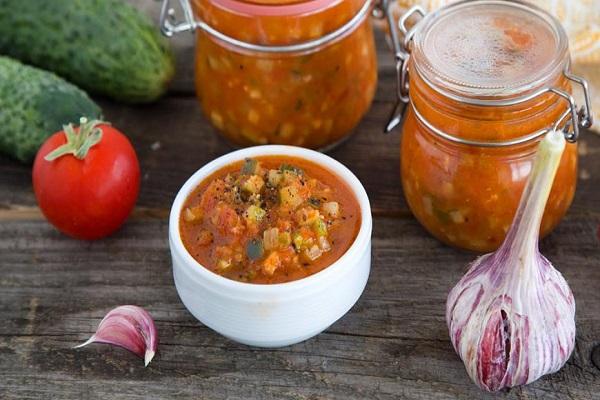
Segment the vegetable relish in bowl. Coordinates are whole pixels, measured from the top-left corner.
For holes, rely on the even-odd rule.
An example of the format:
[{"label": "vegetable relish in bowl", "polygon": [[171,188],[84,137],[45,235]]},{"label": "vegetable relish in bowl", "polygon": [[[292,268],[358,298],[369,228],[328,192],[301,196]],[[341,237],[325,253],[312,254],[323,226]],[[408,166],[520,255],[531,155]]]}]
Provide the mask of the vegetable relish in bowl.
[{"label": "vegetable relish in bowl", "polygon": [[332,264],[346,252],[357,236],[361,223],[360,207],[350,188],[333,173],[309,161],[300,158],[279,156],[261,156],[228,165],[206,178],[188,196],[182,209],[179,224],[180,233],[184,246],[193,258],[204,267],[226,278],[249,283],[268,284],[289,282],[317,273]]}]

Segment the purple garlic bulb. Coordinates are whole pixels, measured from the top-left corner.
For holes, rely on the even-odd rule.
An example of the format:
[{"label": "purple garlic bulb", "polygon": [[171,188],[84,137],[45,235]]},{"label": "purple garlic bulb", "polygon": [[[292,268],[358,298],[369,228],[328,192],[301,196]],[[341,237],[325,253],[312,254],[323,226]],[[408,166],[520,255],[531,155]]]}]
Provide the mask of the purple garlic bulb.
[{"label": "purple garlic bulb", "polygon": [[565,145],[563,133],[551,131],[540,143],[529,179],[523,193],[515,218],[504,242],[496,252],[481,256],[471,264],[468,272],[449,293],[446,308],[446,318],[451,340],[456,351],[463,361],[470,377],[480,388],[489,391],[526,384],[534,381],[544,375],[558,371],[568,359],[574,347],[575,337],[575,304],[572,292],[564,278],[538,250],[539,229],[543,213]]}]

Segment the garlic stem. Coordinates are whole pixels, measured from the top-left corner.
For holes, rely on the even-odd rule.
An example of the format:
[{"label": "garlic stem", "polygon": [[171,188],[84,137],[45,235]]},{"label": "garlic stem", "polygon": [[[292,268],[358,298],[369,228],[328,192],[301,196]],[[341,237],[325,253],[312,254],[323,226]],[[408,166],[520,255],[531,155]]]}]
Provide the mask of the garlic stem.
[{"label": "garlic stem", "polygon": [[519,257],[531,256],[531,252],[536,252],[541,222],[545,208],[566,143],[563,132],[553,130],[548,133],[539,145],[529,178],[523,193],[511,227],[501,248],[511,247],[515,255]]}]

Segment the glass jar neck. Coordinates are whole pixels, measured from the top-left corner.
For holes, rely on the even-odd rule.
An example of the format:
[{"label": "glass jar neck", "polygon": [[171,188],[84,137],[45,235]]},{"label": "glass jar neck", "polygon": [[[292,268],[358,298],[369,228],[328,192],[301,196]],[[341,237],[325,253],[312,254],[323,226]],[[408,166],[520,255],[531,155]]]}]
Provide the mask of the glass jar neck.
[{"label": "glass jar neck", "polygon": [[[438,129],[461,139],[489,142],[496,142],[514,139],[529,135],[537,131],[550,128],[558,121],[568,108],[568,103],[561,97],[553,93],[546,93],[512,105],[492,105],[495,100],[513,100],[524,97],[542,88],[535,88],[528,92],[520,93],[509,98],[505,97],[493,98],[474,102],[466,99],[462,99],[442,90],[429,82],[420,74],[414,64],[414,59],[411,59],[410,70],[410,100],[419,116]],[[571,94],[571,87],[570,82],[561,71],[546,81],[549,86]],[[568,67],[568,60],[565,60],[564,68]]]},{"label": "glass jar neck", "polygon": [[353,18],[370,0],[314,0],[304,1],[280,0],[256,0],[252,1],[226,0],[192,0],[192,4],[195,14],[213,28],[231,37],[244,42],[260,45],[271,46],[291,45],[317,39],[337,30]]}]

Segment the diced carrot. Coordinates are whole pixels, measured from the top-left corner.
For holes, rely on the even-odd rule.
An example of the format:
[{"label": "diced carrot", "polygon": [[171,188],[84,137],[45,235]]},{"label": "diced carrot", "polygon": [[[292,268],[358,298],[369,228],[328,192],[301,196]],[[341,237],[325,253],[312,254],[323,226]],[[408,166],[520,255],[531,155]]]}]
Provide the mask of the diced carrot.
[{"label": "diced carrot", "polygon": [[205,246],[211,244],[213,240],[213,235],[210,231],[206,230],[204,230],[199,233],[197,243],[201,246]]},{"label": "diced carrot", "polygon": [[263,272],[267,275],[273,275],[276,270],[280,267],[281,267],[281,261],[279,256],[277,252],[273,250],[270,254],[263,262],[262,267]]}]

